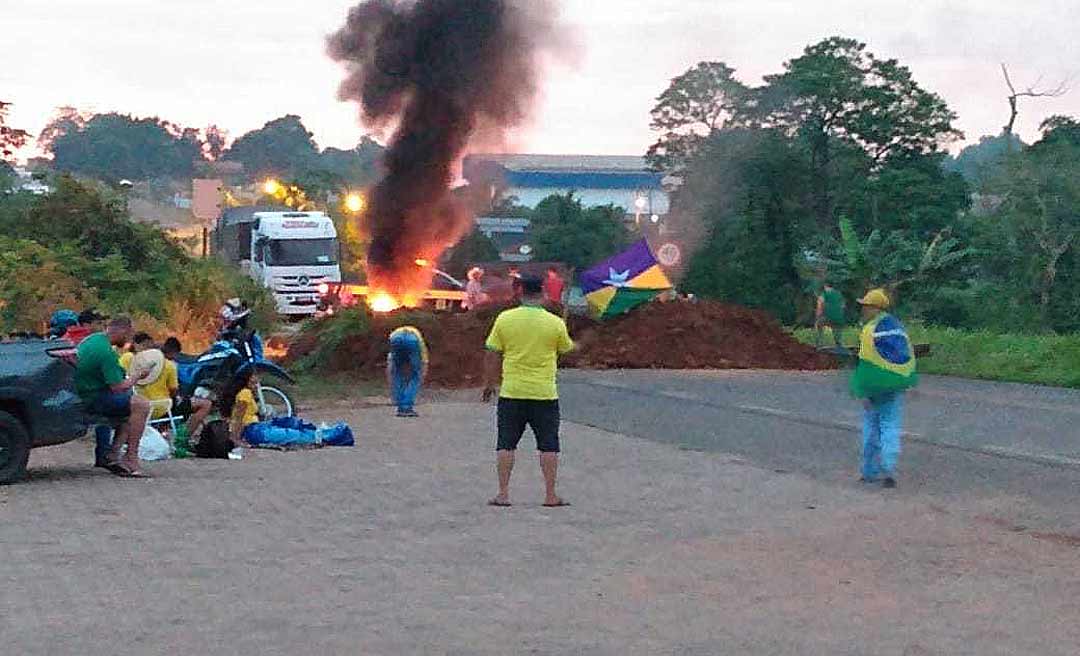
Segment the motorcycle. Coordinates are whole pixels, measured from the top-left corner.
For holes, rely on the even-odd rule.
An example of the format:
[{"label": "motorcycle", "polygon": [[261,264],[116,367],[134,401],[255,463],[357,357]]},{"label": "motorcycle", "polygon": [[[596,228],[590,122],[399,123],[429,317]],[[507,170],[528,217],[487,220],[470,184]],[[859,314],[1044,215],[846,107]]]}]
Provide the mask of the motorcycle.
[{"label": "motorcycle", "polygon": [[293,377],[282,368],[264,358],[262,340],[255,330],[239,329],[224,332],[214,344],[203,354],[196,356],[181,355],[176,359],[180,395],[191,398],[206,398],[218,403],[227,389],[242,375],[252,368],[259,373],[260,382],[256,396],[260,420],[269,421],[276,417],[293,416],[295,411],[295,403],[281,385],[266,384],[277,379],[295,385]]}]

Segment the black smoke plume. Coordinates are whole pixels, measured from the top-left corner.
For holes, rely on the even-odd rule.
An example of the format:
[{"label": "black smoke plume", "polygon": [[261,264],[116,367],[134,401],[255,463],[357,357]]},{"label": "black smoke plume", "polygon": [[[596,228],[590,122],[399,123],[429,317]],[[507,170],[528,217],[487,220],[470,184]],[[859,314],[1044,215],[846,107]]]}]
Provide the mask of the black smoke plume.
[{"label": "black smoke plume", "polygon": [[470,229],[470,216],[450,192],[454,166],[472,142],[497,140],[526,118],[536,97],[539,56],[555,39],[555,9],[548,0],[368,0],[350,10],[345,27],[328,38],[329,56],[344,65],[348,74],[340,87],[339,98],[359,102],[364,124],[394,130],[385,157],[385,176],[372,192],[365,227],[371,239],[368,261],[369,282],[375,287],[401,294],[417,293],[430,285],[430,272],[416,266],[417,257],[433,261]]}]

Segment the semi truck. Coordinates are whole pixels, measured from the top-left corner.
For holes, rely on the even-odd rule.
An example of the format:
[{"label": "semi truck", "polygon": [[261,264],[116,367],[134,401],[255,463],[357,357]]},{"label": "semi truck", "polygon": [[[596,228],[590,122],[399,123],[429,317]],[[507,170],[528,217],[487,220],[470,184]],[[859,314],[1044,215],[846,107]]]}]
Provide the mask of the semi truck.
[{"label": "semi truck", "polygon": [[273,294],[279,315],[304,316],[315,314],[320,301],[319,286],[341,283],[340,248],[335,226],[331,218],[322,212],[298,212],[287,208],[248,206],[227,209],[222,215],[214,232],[213,251],[222,259],[237,266]]}]

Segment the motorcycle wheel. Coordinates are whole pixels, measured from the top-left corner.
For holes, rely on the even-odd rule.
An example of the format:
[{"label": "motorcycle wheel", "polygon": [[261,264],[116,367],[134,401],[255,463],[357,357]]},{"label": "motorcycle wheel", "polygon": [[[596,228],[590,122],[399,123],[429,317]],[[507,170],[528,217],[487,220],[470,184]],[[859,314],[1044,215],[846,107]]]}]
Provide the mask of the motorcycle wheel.
[{"label": "motorcycle wheel", "polygon": [[260,419],[263,421],[268,421],[278,417],[294,416],[296,406],[295,403],[288,393],[279,387],[263,385],[261,387],[264,404],[260,409]]}]

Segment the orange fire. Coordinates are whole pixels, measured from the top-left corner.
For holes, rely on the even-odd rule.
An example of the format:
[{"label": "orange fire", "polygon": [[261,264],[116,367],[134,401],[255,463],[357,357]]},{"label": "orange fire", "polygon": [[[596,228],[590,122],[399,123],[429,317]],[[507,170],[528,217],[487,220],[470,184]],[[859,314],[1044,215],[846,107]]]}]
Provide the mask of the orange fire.
[{"label": "orange fire", "polygon": [[385,292],[378,292],[367,297],[369,305],[374,312],[381,313],[390,312],[402,306],[393,296]]}]

